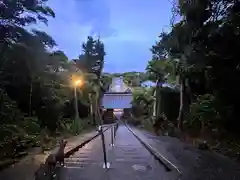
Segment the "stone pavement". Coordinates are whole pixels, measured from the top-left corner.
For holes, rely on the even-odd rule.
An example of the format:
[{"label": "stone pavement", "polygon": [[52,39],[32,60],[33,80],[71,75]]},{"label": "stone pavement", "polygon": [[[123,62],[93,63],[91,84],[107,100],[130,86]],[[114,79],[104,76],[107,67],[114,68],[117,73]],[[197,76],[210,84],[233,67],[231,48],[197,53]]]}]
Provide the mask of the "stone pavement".
[{"label": "stone pavement", "polygon": [[[40,165],[44,163],[47,156],[50,152],[45,152],[44,154],[40,154],[39,150],[36,150],[21,160],[19,163],[15,164],[8,168],[0,172],[0,179],[3,180],[30,180],[34,179],[34,173],[39,169]],[[95,130],[91,130],[93,131],[87,132],[78,136],[75,136],[67,139],[68,143],[64,153],[66,153],[80,144],[90,139],[98,134],[99,133]],[[56,152],[58,148],[56,146],[51,152]]]},{"label": "stone pavement", "polygon": [[[99,135],[98,137],[87,144],[80,149],[71,156],[69,158],[65,159],[66,167],[57,169],[57,175],[56,179],[63,180],[69,180],[67,179],[76,180],[80,180],[78,179],[85,180],[89,179],[93,180],[97,179],[101,180],[101,177],[103,177],[106,171],[103,168],[103,164],[104,162],[103,157],[103,153],[101,137]],[[110,148],[111,138],[111,131],[109,130],[104,133],[107,150],[111,149]],[[109,157],[108,155],[107,160],[110,161]]]},{"label": "stone pavement", "polygon": [[167,172],[164,166],[161,165],[150,153],[133,135],[125,126],[120,126],[116,136],[116,145],[112,153],[112,172],[110,169],[110,176],[113,180],[117,179],[132,180],[136,179],[139,180],[170,180],[175,179],[176,176],[170,172]]},{"label": "stone pavement", "polygon": [[222,156],[222,155],[207,151],[203,151],[199,150],[192,146],[183,142],[176,138],[165,136],[156,136],[141,130],[132,127],[132,130],[141,138],[150,145],[162,155],[179,168],[182,173],[181,180],[236,180],[240,179],[240,164],[232,161],[227,157]]},{"label": "stone pavement", "polygon": [[72,180],[124,180],[165,180],[171,180],[176,178],[171,172],[166,172],[165,168],[157,161],[154,158],[142,145],[125,126],[121,125],[118,129],[116,134],[115,147],[110,146],[111,142],[111,131],[109,130],[105,132],[105,138],[107,153],[107,160],[110,165],[110,169],[104,169],[103,166],[104,161],[103,154],[101,137],[100,136],[95,139],[83,147],[77,152],[71,156],[66,160],[66,167],[58,169],[56,179],[63,180],[71,179]]}]

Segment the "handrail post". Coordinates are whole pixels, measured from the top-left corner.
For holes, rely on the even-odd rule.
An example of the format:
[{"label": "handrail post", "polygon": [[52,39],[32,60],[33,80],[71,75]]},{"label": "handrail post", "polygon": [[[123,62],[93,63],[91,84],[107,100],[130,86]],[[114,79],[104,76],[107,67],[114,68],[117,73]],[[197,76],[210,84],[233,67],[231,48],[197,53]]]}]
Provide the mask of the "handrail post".
[{"label": "handrail post", "polygon": [[114,144],[114,131],[115,133],[114,129],[115,125],[114,124],[111,128],[111,145],[113,148]]},{"label": "handrail post", "polygon": [[101,133],[100,131],[101,135],[102,145],[103,151],[104,161],[103,168],[107,169],[111,166],[110,165],[107,161],[107,156],[105,143],[105,139],[103,129],[101,125],[100,129]]},{"label": "handrail post", "polygon": [[118,128],[118,124],[117,122],[115,126],[114,124],[114,138],[116,138],[116,133]]}]

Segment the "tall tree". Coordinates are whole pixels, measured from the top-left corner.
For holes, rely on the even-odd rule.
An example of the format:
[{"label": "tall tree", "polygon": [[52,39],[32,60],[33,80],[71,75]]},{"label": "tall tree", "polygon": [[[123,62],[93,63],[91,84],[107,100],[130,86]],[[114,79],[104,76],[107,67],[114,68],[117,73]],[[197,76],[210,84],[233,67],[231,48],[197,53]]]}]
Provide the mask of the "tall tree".
[{"label": "tall tree", "polygon": [[74,60],[77,66],[83,73],[88,74],[92,74],[96,76],[96,77],[91,76],[89,83],[91,84],[92,88],[90,92],[89,93],[89,99],[91,103],[92,114],[93,118],[93,124],[95,124],[96,123],[95,118],[100,118],[100,100],[102,95],[105,90],[103,86],[102,80],[104,80],[103,75],[102,77],[102,72],[104,65],[104,60],[105,54],[104,45],[102,41],[99,38],[95,40],[93,37],[89,36],[86,42],[82,44],[83,53],[79,56],[79,59],[75,60]]},{"label": "tall tree", "polygon": [[[153,59],[158,59],[167,58],[173,60],[177,60],[176,69],[176,74],[180,77],[181,93],[181,104],[179,114],[179,125],[181,128],[184,117],[183,115],[188,111],[188,103],[190,99],[195,100],[198,95],[206,93],[210,93],[218,98],[220,104],[219,109],[223,121],[227,124],[231,124],[236,127],[237,122],[233,120],[240,116],[236,108],[238,104],[236,100],[239,96],[237,92],[238,88],[233,89],[225,85],[230,83],[230,81],[234,84],[239,77],[238,66],[239,65],[238,54],[233,46],[239,42],[239,29],[237,28],[239,25],[239,19],[240,3],[234,0],[226,1],[222,0],[218,1],[209,0],[201,1],[203,0],[191,1],[179,0],[174,7],[176,12],[183,17],[180,22],[174,24],[170,32],[161,34],[159,42],[153,47]],[[227,123],[227,119],[231,123]]]},{"label": "tall tree", "polygon": [[91,37],[89,36],[86,42],[82,44],[83,53],[80,55],[78,60],[75,60],[75,61],[80,69],[83,71],[90,73],[94,73],[95,74],[100,78],[103,69],[104,63],[104,58],[105,54],[104,45],[100,40],[101,39],[94,40],[93,37]]}]

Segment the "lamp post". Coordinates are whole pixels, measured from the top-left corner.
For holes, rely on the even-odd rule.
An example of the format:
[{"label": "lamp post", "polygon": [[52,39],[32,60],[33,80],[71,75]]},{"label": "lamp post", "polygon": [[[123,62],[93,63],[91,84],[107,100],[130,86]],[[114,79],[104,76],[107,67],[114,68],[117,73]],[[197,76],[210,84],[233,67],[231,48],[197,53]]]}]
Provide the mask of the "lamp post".
[{"label": "lamp post", "polygon": [[76,120],[79,119],[78,105],[77,92],[77,87],[82,85],[82,81],[80,80],[76,80],[74,83],[74,94],[75,108],[75,118]]}]

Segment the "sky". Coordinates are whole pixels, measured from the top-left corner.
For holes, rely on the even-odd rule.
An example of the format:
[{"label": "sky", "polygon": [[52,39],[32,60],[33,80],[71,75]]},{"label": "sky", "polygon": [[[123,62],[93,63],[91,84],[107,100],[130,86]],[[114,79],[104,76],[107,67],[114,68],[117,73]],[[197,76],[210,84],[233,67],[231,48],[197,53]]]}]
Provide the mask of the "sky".
[{"label": "sky", "polygon": [[148,61],[151,59],[151,54],[150,49],[157,39],[160,34],[163,30],[168,30],[171,16],[171,5],[170,0],[49,0],[49,5],[54,11],[57,17],[53,18],[49,18],[48,26],[39,25],[39,29],[44,30],[54,38],[58,44],[57,48],[65,52],[69,59],[77,58],[81,52],[81,44],[86,40],[87,36],[91,35],[95,36],[100,35],[101,39],[104,43],[106,53],[104,71],[109,72],[144,71]]}]

